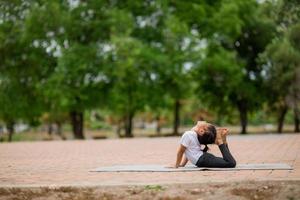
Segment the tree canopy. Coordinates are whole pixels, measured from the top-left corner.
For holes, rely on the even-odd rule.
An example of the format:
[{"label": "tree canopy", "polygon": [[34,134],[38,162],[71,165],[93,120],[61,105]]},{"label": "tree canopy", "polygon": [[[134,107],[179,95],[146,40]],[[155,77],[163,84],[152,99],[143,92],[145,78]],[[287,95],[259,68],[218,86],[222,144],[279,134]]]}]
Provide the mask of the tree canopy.
[{"label": "tree canopy", "polygon": [[62,118],[68,116],[75,138],[84,139],[84,115],[87,111],[98,110],[105,110],[124,124],[125,137],[133,137],[134,118],[143,112],[151,112],[157,121],[166,110],[171,117],[173,126],[173,134],[179,134],[179,129],[187,104],[196,99],[201,105],[197,109],[214,113],[216,123],[223,123],[228,115],[240,121],[241,133],[246,133],[249,116],[266,108],[278,116],[278,131],[281,132],[285,114],[289,108],[294,111],[295,131],[299,131],[300,29],[300,6],[298,1],[260,1],[252,0],[182,1],[160,0],[138,1],[127,0],[123,1],[103,1],[95,0],[87,1],[3,0],[0,4],[0,118],[12,135],[14,124],[21,121],[33,125],[43,123],[42,116],[47,115],[50,121],[61,124]]}]

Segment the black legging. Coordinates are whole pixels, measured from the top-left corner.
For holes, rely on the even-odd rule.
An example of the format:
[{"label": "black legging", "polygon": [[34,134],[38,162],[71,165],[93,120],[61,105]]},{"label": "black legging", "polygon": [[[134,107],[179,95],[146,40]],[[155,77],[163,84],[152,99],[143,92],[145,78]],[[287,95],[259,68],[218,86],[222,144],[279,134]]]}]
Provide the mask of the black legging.
[{"label": "black legging", "polygon": [[232,155],[231,154],[227,145],[225,144],[218,145],[223,157],[224,158],[217,157],[209,153],[205,152],[203,154],[199,159],[196,164],[196,166],[201,167],[207,167],[226,168],[233,168],[236,166],[236,162]]}]

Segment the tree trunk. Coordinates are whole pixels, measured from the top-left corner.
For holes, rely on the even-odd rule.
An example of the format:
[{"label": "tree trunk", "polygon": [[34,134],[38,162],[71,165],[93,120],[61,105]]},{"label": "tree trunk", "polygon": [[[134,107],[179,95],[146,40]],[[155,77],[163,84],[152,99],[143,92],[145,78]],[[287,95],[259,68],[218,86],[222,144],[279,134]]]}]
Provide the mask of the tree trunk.
[{"label": "tree trunk", "polygon": [[83,112],[71,111],[73,112],[70,112],[71,121],[73,132],[74,138],[77,139],[84,139],[83,128]]},{"label": "tree trunk", "polygon": [[65,140],[67,138],[63,135],[62,128],[62,123],[59,121],[54,122],[56,123],[56,134],[60,136],[62,140]]},{"label": "tree trunk", "polygon": [[48,131],[47,131],[49,136],[51,136],[53,131],[52,123],[49,123],[48,126]]},{"label": "tree trunk", "polygon": [[116,132],[119,138],[121,138],[121,127],[118,123]]},{"label": "tree trunk", "polygon": [[177,98],[175,101],[174,110],[174,120],[173,129],[173,133],[174,135],[178,135],[179,133],[178,131],[180,123],[180,112],[179,114],[180,108],[180,102]]},{"label": "tree trunk", "polygon": [[295,130],[294,128],[295,133],[296,133],[300,132],[299,121],[300,123],[299,114],[300,114],[298,109],[296,108],[294,108],[294,116]]},{"label": "tree trunk", "polygon": [[121,138],[122,122],[122,120],[118,120],[117,125],[117,127],[116,132],[119,138]]},{"label": "tree trunk", "polygon": [[62,135],[62,131],[61,127],[62,127],[61,123],[58,121],[55,122],[56,126],[56,130],[55,133],[60,136]]},{"label": "tree trunk", "polygon": [[241,130],[241,134],[247,134],[247,124],[248,120],[247,115],[248,111],[247,113],[247,105],[245,101],[242,101],[238,102],[238,107],[240,118]]},{"label": "tree trunk", "polygon": [[10,122],[7,122],[8,138],[8,141],[11,142],[12,141],[12,137],[14,133],[14,122],[12,121],[8,121]]},{"label": "tree trunk", "polygon": [[132,133],[133,121],[133,116],[134,116],[133,112],[129,112],[126,117],[125,126],[125,137],[133,137]]},{"label": "tree trunk", "polygon": [[281,107],[279,111],[278,124],[277,131],[278,133],[282,133],[283,129],[284,122],[285,116],[288,110],[288,108],[285,104],[285,106]]},{"label": "tree trunk", "polygon": [[157,115],[156,118],[156,134],[159,135],[161,134],[161,126],[160,119],[160,115]]}]

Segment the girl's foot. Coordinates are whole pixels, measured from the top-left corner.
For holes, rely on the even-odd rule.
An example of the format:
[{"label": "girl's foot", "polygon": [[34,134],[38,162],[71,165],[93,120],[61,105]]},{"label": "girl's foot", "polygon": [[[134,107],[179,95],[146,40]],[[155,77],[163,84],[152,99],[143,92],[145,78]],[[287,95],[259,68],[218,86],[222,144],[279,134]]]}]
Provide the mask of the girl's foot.
[{"label": "girl's foot", "polygon": [[227,128],[224,128],[222,134],[222,139],[224,144],[227,144],[227,138],[228,132],[229,132]]},{"label": "girl's foot", "polygon": [[218,128],[217,131],[221,136],[222,140],[224,144],[227,144],[227,140],[226,140],[228,133],[228,129],[226,128]]},{"label": "girl's foot", "polygon": [[216,137],[215,144],[219,145],[223,144],[223,142],[222,135],[220,131],[217,131]]}]

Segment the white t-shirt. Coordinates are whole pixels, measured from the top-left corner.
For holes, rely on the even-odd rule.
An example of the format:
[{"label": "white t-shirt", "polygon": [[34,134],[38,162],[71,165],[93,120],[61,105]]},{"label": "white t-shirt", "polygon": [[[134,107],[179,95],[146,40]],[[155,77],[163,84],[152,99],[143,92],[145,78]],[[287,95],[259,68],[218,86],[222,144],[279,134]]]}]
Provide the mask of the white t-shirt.
[{"label": "white t-shirt", "polygon": [[180,145],[181,144],[186,147],[185,154],[186,158],[193,164],[195,165],[200,157],[203,153],[202,149],[201,151],[201,146],[199,142],[197,137],[197,133],[194,131],[186,131],[182,136],[180,141]]}]

